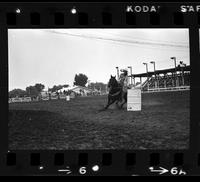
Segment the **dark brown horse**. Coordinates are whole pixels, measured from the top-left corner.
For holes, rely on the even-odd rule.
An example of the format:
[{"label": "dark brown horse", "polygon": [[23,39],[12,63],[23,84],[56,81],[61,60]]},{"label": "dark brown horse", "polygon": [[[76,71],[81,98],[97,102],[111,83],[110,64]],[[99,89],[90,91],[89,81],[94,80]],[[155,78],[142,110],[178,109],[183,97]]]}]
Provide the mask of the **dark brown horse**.
[{"label": "dark brown horse", "polygon": [[[123,108],[123,106],[126,102],[127,104],[127,92],[123,92],[123,85],[120,85],[117,81],[115,75],[113,78],[112,74],[108,84],[109,91],[108,98],[108,102],[104,109],[106,110],[111,105],[115,103],[118,107],[119,108]],[[122,102],[120,106],[119,107],[119,102]]]}]

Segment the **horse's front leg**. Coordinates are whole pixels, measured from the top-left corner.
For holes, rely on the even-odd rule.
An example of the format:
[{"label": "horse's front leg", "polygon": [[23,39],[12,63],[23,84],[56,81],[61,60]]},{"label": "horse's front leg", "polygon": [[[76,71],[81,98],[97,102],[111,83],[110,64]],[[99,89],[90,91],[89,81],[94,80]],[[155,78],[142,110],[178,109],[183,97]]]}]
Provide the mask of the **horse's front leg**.
[{"label": "horse's front leg", "polygon": [[109,97],[108,100],[107,104],[104,108],[105,110],[109,108],[108,107],[110,106],[111,99]]},{"label": "horse's front leg", "polygon": [[106,105],[104,109],[107,110],[105,109],[109,109],[107,108],[115,102],[115,100],[114,99],[110,99],[109,97],[108,102],[108,104]]}]

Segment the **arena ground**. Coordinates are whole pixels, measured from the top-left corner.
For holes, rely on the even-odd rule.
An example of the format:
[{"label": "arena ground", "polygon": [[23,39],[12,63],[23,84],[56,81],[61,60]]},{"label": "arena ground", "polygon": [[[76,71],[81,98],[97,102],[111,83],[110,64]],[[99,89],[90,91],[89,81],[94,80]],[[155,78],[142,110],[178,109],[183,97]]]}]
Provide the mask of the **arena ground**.
[{"label": "arena ground", "polygon": [[120,110],[113,106],[106,111],[99,112],[107,102],[107,96],[83,97],[75,98],[69,102],[62,100],[45,101],[28,103],[15,103],[9,104],[9,150],[16,150],[79,150],[102,149],[115,149],[119,150],[130,149],[130,150],[137,149],[143,150],[148,149],[189,149],[190,109],[190,95],[189,91],[182,91],[179,92],[145,93],[142,96],[142,112],[128,112],[126,109]]}]

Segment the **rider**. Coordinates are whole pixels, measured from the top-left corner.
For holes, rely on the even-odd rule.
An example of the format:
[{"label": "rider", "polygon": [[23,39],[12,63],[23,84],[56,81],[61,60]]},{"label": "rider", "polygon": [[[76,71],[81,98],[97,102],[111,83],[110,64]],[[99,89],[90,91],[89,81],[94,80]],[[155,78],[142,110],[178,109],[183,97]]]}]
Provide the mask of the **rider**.
[{"label": "rider", "polygon": [[119,71],[123,72],[120,74],[119,81],[120,86],[121,84],[122,90],[122,95],[121,96],[123,101],[123,99],[124,94],[128,93],[127,92],[127,88],[128,90],[129,86],[128,71],[125,69],[123,69]]}]

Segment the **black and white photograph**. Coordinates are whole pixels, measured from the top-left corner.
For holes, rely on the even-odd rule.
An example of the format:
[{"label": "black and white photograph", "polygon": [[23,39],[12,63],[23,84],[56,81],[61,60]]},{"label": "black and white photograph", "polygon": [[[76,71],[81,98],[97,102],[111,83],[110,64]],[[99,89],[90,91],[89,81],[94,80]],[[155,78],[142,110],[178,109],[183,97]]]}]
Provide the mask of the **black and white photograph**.
[{"label": "black and white photograph", "polygon": [[156,28],[136,29],[131,28],[107,29],[100,28],[88,29],[64,29],[8,29],[8,65],[9,119],[8,123],[9,133],[9,150],[182,150],[189,149],[190,143],[190,60],[189,29],[173,28],[160,29]]}]

